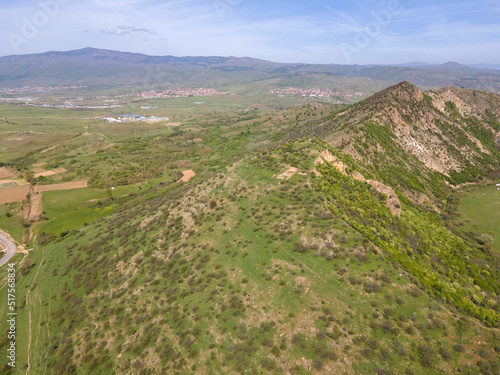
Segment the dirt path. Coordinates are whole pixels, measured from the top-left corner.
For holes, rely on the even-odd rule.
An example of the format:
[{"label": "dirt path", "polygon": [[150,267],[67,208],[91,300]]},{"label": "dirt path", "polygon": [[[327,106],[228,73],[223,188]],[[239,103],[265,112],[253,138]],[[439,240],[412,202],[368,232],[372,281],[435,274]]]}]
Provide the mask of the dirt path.
[{"label": "dirt path", "polygon": [[36,193],[31,195],[30,203],[31,207],[29,216],[28,217],[28,222],[31,221],[35,221],[39,220],[42,216],[43,206],[42,197],[42,193]]}]

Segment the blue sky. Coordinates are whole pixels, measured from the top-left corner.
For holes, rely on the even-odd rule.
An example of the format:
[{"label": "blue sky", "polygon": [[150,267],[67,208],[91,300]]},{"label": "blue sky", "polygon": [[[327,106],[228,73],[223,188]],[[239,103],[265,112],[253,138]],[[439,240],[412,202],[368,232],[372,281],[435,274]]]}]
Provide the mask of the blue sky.
[{"label": "blue sky", "polygon": [[368,0],[352,2],[343,1],[249,0],[175,0],[169,1],[147,0],[30,0],[10,1],[0,0],[0,56],[45,52],[53,50],[63,51],[91,47],[158,55],[191,56],[246,56],[281,62],[356,64],[392,64],[418,61],[432,63],[454,61],[465,64],[480,63],[500,64],[500,1],[414,1],[398,0],[380,1]]}]

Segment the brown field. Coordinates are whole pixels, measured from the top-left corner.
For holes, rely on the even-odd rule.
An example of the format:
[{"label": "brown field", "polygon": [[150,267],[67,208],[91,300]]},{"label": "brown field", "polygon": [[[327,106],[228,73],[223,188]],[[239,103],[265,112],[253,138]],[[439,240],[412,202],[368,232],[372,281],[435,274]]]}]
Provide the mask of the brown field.
[{"label": "brown field", "polygon": [[35,173],[34,177],[36,178],[42,176],[49,176],[66,172],[67,171],[65,168],[59,167],[61,168],[56,168],[53,170],[47,171],[41,167],[36,167],[32,169]]},{"label": "brown field", "polygon": [[0,184],[4,184],[13,183],[13,182],[17,183],[17,181],[16,180],[8,179],[4,179],[6,180],[2,180],[1,179]]},{"label": "brown field", "polygon": [[29,186],[21,186],[19,187],[9,188],[0,190],[0,204],[3,204],[17,202],[21,201],[26,198],[26,197],[29,192]]},{"label": "brown field", "polygon": [[45,165],[48,163],[44,162],[40,162],[42,163],[38,163],[31,165],[36,168],[36,167],[40,167]]},{"label": "brown field", "polygon": [[88,186],[86,180],[84,181],[79,181],[63,183],[58,184],[46,185],[35,186],[35,192],[41,192],[59,190],[66,190],[80,188],[85,188]]},{"label": "brown field", "polygon": [[36,178],[43,176],[47,176],[56,175],[57,173],[53,171],[43,171],[45,172],[35,173],[34,176]]},{"label": "brown field", "polygon": [[[29,192],[29,186],[19,186],[21,187],[8,188],[0,190],[0,204],[12,203],[21,201],[26,198],[26,197]],[[58,184],[46,185],[34,186],[34,192],[38,193],[46,191],[65,190],[80,188],[87,188],[87,181],[76,181],[74,182],[70,182]]]},{"label": "brown field", "polygon": [[6,178],[14,176],[14,174],[13,174],[9,171],[3,167],[0,167],[0,179]]}]

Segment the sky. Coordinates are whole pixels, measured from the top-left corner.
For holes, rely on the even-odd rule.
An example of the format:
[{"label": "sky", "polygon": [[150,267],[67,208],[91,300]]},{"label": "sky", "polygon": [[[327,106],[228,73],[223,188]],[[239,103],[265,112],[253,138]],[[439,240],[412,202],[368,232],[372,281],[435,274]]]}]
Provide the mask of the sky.
[{"label": "sky", "polygon": [[347,1],[243,0],[43,0],[0,0],[0,56],[17,55],[55,51],[66,51],[89,47],[164,56],[230,56],[258,58],[278,62],[337,64],[393,64],[420,62],[437,64],[452,61],[464,64],[484,63],[500,65],[500,2],[496,0],[475,1],[445,0],[437,1],[375,0]]}]

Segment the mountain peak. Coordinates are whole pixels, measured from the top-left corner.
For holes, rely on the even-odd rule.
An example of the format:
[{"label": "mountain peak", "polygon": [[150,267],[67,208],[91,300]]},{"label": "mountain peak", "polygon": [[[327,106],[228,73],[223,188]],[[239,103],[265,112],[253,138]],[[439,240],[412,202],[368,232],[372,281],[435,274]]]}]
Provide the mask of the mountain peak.
[{"label": "mountain peak", "polygon": [[407,102],[420,102],[423,98],[423,92],[417,87],[408,81],[404,81],[392,86],[391,86],[367,99],[366,98],[366,102],[370,103],[370,107],[384,107],[388,105],[396,105],[401,104]]},{"label": "mountain peak", "polygon": [[474,68],[469,67],[455,62],[451,62],[451,61],[437,66],[437,68],[443,69],[464,70],[474,70]]}]

